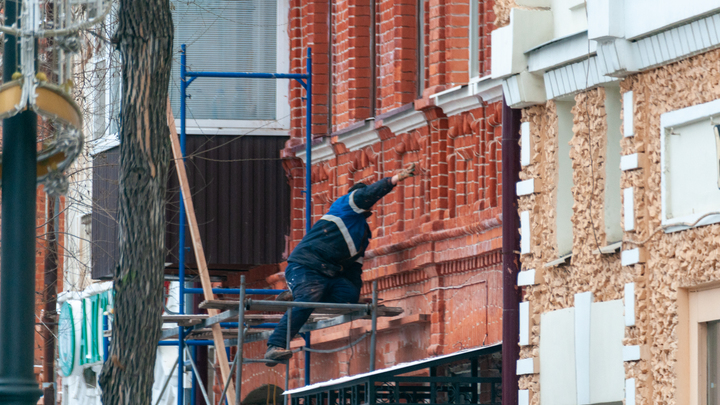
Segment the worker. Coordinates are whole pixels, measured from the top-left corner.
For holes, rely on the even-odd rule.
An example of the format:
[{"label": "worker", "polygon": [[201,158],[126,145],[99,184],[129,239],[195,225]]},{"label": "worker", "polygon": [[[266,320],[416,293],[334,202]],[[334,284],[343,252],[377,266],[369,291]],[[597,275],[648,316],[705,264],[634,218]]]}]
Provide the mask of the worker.
[{"label": "worker", "polygon": [[[399,173],[369,185],[359,182],[352,186],[347,194],[337,199],[331,206],[327,214],[317,221],[289,256],[285,276],[293,301],[302,302],[358,303],[360,295],[363,257],[372,235],[366,219],[373,214],[370,210],[374,204],[391,191],[401,180],[414,176],[415,165],[411,164]],[[282,318],[267,342],[268,347],[265,357],[267,365],[271,367],[292,357],[292,352],[286,349],[287,323],[287,313]],[[293,308],[291,323],[291,337],[296,335],[311,315],[313,309]]]}]

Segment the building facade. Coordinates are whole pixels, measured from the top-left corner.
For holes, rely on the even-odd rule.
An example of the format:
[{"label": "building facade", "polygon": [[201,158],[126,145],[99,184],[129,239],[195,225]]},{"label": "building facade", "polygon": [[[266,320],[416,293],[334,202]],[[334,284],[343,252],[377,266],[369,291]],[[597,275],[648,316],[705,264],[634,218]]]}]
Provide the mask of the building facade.
[{"label": "building facade", "polygon": [[719,154],[720,140],[716,126],[720,112],[720,79],[717,68],[720,51],[720,8],[713,2],[693,1],[682,4],[628,0],[497,1],[502,27],[493,32],[493,77],[503,80],[504,95],[512,107],[522,108],[521,155],[522,169],[518,185],[522,271],[517,280],[524,293],[520,308],[520,357],[517,363],[520,404],[711,404],[718,403],[718,326],[720,222]]},{"label": "building facade", "polygon": [[[502,306],[501,239],[502,234],[501,161],[502,99],[501,81],[490,78],[490,35],[495,23],[492,1],[382,0],[364,2],[295,0],[289,1],[290,73],[305,73],[307,47],[313,50],[312,161],[305,154],[305,94],[300,85],[290,83],[291,137],[281,154],[292,192],[290,249],[299,243],[305,231],[304,189],[306,164],[312,164],[312,220],[317,221],[355,182],[373,182],[394,174],[409,163],[416,163],[418,175],[402,183],[375,205],[370,222],[373,236],[365,258],[362,297],[369,297],[372,281],[379,282],[379,295],[385,305],[401,307],[406,311],[400,317],[380,322],[375,367],[379,369],[402,363],[501,342]],[[311,355],[310,383],[369,371],[369,344],[367,340],[345,351]],[[313,348],[330,349],[342,347],[356,340],[371,324],[361,320],[312,333],[310,341]],[[244,394],[269,384],[284,387],[284,369],[246,364]],[[290,388],[304,385],[304,354],[296,354],[291,361]],[[247,357],[260,357],[265,352],[265,341],[246,345]],[[499,377],[499,352],[485,367],[488,377]],[[282,285],[282,272],[266,278],[277,286]],[[293,348],[304,344],[301,339],[293,341]]]}]

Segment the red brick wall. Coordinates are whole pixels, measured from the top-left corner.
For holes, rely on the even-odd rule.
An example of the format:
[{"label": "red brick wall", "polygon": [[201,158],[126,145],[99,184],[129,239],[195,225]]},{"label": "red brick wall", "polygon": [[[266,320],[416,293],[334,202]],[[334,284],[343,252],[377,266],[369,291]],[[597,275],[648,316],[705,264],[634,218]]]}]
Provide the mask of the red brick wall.
[{"label": "red brick wall", "polygon": [[491,32],[496,28],[494,24],[495,18],[495,14],[493,10],[494,0],[486,0],[480,2],[479,11],[480,11],[479,22],[479,39],[478,43],[479,47],[478,57],[479,61],[479,68],[480,76],[487,76],[491,74]]},{"label": "red brick wall", "polygon": [[415,100],[418,76],[416,58],[418,57],[417,42],[418,31],[416,13],[416,0],[378,0],[377,49],[378,55],[377,66],[379,71],[377,83],[378,114],[385,113]]},{"label": "red brick wall", "polygon": [[[391,175],[410,163],[416,163],[419,175],[402,183],[375,206],[370,221],[373,237],[366,256],[362,296],[369,297],[372,281],[379,282],[379,294],[385,304],[404,308],[405,313],[395,321],[381,320],[378,327],[377,368],[501,341],[502,304],[501,243],[501,103],[486,104],[448,117],[428,96],[453,86],[469,82],[469,0],[425,0],[425,21],[418,28],[416,0],[377,0],[373,11],[369,1],[337,0],[329,7],[326,0],[292,0],[290,23],[292,70],[304,72],[305,48],[314,47],[314,83],[329,83],[329,87],[315,86],[313,94],[313,130],[316,135],[329,134],[336,156],[312,166],[313,223],[319,219],[335,199],[346,193],[351,185],[359,181],[372,182]],[[304,208],[305,166],[294,154],[303,147],[304,110],[298,85],[293,84],[291,94],[293,131],[291,139],[282,154],[288,180],[292,188],[292,226],[288,249],[295,247],[305,233]],[[351,349],[332,354],[312,354],[311,381],[315,382],[368,371],[369,338]],[[312,334],[313,346],[326,349],[341,347],[357,339],[369,326],[369,321],[360,320]],[[480,76],[488,75],[490,68],[489,33],[492,28],[492,1],[480,1],[478,17],[478,55]],[[372,117],[380,140],[359,150],[350,150],[335,133]],[[383,122],[389,113],[408,104],[423,114],[426,124],[407,133],[393,133]],[[244,394],[266,383],[284,387],[284,369],[255,365],[246,365]],[[291,388],[303,384],[304,354],[299,353],[291,361]],[[247,357],[261,357],[265,350],[265,342],[246,345]],[[424,57],[425,71],[418,72],[417,57]],[[421,99],[416,99],[419,80],[425,89]],[[424,35],[424,49],[417,50],[419,34]],[[375,13],[374,35],[371,25],[371,13]],[[277,283],[278,275],[266,279]],[[327,108],[333,112],[328,123]]]}]

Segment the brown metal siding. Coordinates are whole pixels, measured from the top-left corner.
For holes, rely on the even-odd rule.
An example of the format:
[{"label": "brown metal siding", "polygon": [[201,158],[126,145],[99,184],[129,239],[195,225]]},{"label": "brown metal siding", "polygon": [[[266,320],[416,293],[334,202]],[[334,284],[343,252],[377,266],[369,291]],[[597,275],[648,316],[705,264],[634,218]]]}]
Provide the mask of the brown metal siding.
[{"label": "brown metal siding", "polygon": [[115,267],[119,258],[117,217],[118,213],[118,198],[119,146],[95,156],[93,163],[93,175],[92,196],[93,200],[92,219],[92,246],[91,250],[92,262],[92,279],[107,279],[112,278]]},{"label": "brown metal siding", "polygon": [[[187,169],[202,240],[208,264],[211,269],[239,270],[282,261],[290,226],[290,190],[279,154],[285,143],[286,136],[188,136],[186,143]],[[177,265],[179,197],[177,177],[173,166],[170,176],[167,213],[168,229],[166,244],[169,250],[168,262]],[[191,248],[186,254],[186,263],[191,267],[195,266],[194,255]],[[191,246],[189,231],[186,235],[186,246]]]},{"label": "brown metal siding", "polygon": [[[212,136],[187,136],[186,148],[188,174],[205,254],[210,268],[221,270],[242,270],[265,264],[273,264],[282,261],[290,226],[290,189],[278,155],[287,138],[275,136]],[[117,221],[118,209],[119,146],[96,156],[93,163],[92,266],[92,279],[110,279],[119,258]],[[168,231],[166,235],[169,267],[177,267],[179,188],[176,172],[171,164],[167,198],[167,211]],[[188,267],[195,267],[194,255],[191,248],[185,256]],[[188,231],[185,246],[192,246]]]}]

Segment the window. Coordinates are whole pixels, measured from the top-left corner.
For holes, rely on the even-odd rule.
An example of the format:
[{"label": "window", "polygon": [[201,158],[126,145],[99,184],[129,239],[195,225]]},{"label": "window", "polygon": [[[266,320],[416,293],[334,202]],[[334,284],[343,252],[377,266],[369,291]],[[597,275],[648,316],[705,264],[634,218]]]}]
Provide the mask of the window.
[{"label": "window", "polygon": [[470,18],[469,29],[469,77],[471,78],[479,76],[480,72],[479,65],[479,51],[480,43],[479,20],[479,0],[470,0],[470,10],[469,14]]},{"label": "window", "polygon": [[720,320],[707,322],[706,326],[707,336],[706,342],[707,348],[707,379],[706,383],[707,391],[707,405],[720,405]]},{"label": "window", "polygon": [[[287,71],[288,64],[287,43],[287,17],[286,0],[271,1],[261,0],[234,1],[228,0],[199,0],[194,2],[173,1],[173,16],[175,27],[174,48],[178,53],[184,43],[187,47],[187,69],[195,71],[240,72],[276,72]],[[288,107],[282,107],[287,101],[287,80],[252,79],[201,78],[188,87],[187,116],[188,120],[221,120],[270,121],[286,118]],[[170,89],[172,106],[175,116],[179,117],[180,99],[180,56],[177,52],[173,61]]]},{"label": "window", "polygon": [[106,125],[105,117],[106,115],[106,87],[107,69],[105,60],[100,60],[95,65],[95,99],[93,115],[93,125],[94,139],[100,139],[105,135]]},{"label": "window", "polygon": [[121,102],[122,92],[121,94],[122,79],[120,53],[111,51],[109,60],[110,66],[107,74],[109,83],[109,112],[108,116],[110,120],[109,127],[109,134],[118,134],[120,126],[121,108]]},{"label": "window", "polygon": [[661,146],[662,224],[667,232],[682,230],[697,222],[696,226],[700,226],[720,222],[720,204],[719,169],[718,136],[715,124],[720,118],[720,99],[710,102],[662,114],[661,119]]},{"label": "window", "polygon": [[716,147],[717,154],[718,170],[718,176],[717,183],[719,190],[720,188],[720,125],[716,125],[714,128],[715,133]]},{"label": "window", "polygon": [[620,143],[622,136],[620,132],[621,124],[620,114],[621,108],[621,98],[619,86],[610,86],[605,88],[605,105],[607,124],[607,131],[605,165],[604,215],[604,225],[606,237],[605,244],[609,245],[622,240],[623,231],[621,225],[621,187],[620,183],[621,175],[620,165],[621,155],[621,147]]},{"label": "window", "polygon": [[558,162],[557,166],[558,174],[558,180],[556,192],[556,231],[558,251],[558,257],[566,256],[572,252],[573,236],[572,216],[574,199],[572,194],[573,180],[573,175],[572,162],[570,156],[570,143],[573,137],[573,116],[572,109],[575,105],[575,101],[564,101],[562,102],[557,102],[558,128]]},{"label": "window", "polygon": [[429,0],[417,0],[416,24],[417,32],[417,67],[417,77],[416,81],[417,85],[417,91],[416,98],[422,98],[426,85],[426,81],[428,78],[428,62],[427,58],[429,54],[429,45],[427,40],[426,42],[426,35],[429,36]]}]

